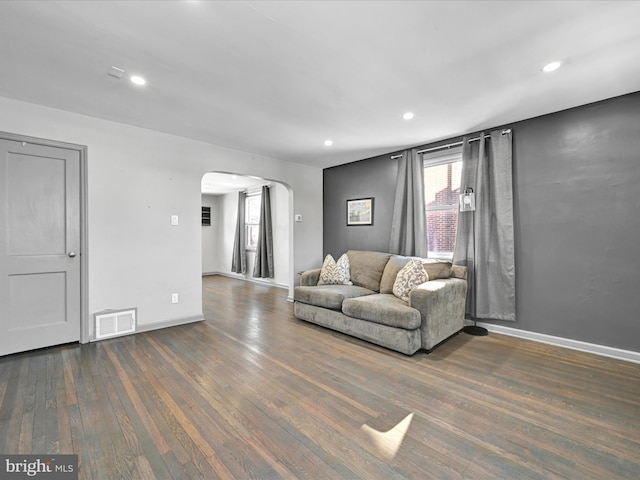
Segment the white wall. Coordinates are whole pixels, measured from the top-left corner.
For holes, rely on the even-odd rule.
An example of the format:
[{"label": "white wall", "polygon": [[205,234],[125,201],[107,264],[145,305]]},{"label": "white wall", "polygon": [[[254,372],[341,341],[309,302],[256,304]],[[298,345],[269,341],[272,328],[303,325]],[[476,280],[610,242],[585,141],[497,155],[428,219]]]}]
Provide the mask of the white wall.
[{"label": "white wall", "polygon": [[219,251],[220,247],[219,240],[219,224],[221,220],[221,213],[219,209],[221,195],[202,195],[202,206],[207,206],[211,208],[211,226],[202,226],[202,274],[216,273],[218,271],[217,262],[220,255]]},{"label": "white wall", "polygon": [[[300,212],[306,220],[302,223],[290,222],[291,253],[289,277],[291,290],[295,280],[294,272],[317,266],[322,259],[322,170],[165,134],[0,97],[0,131],[84,145],[88,146],[88,253],[88,303],[89,315],[110,308],[138,307],[138,323],[143,326],[198,317],[202,314],[202,293],[201,289],[202,253],[200,212],[201,202],[200,184],[204,172],[217,171],[257,176],[290,186],[292,200],[289,215]],[[170,226],[170,215],[180,215],[180,226]],[[171,305],[170,299],[173,292],[180,293],[180,303]]]},{"label": "white wall", "polygon": [[288,253],[291,248],[288,239],[288,232],[294,222],[293,216],[287,215],[289,200],[289,193],[286,187],[278,183],[274,183],[271,190],[272,221],[274,249],[274,276],[273,280],[267,279],[262,280],[271,281],[277,285],[289,287],[291,280],[288,276],[288,273],[291,268],[288,259]]},{"label": "white wall", "polygon": [[219,272],[226,273],[230,273],[231,269],[230,260],[225,260],[231,258],[234,244],[234,234],[228,235],[227,232],[231,233],[235,231],[237,217],[238,199],[237,194],[227,194],[220,197],[220,203],[221,219],[219,233],[219,242],[221,253],[217,267]]}]

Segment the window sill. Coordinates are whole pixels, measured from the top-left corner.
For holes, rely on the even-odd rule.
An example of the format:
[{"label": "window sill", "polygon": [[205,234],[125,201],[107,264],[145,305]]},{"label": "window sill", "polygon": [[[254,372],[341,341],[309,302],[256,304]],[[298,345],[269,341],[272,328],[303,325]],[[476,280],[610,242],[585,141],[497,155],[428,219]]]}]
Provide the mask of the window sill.
[{"label": "window sill", "polygon": [[436,254],[432,254],[430,253],[427,258],[430,260],[452,261],[453,259],[453,253],[449,254],[441,253]]}]

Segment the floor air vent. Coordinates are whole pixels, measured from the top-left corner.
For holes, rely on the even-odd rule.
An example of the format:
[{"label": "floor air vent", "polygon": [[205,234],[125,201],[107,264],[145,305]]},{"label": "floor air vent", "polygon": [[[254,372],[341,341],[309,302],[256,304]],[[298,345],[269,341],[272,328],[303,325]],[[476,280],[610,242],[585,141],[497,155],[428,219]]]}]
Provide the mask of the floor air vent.
[{"label": "floor air vent", "polygon": [[95,340],[100,340],[116,336],[135,332],[136,326],[136,318],[137,310],[135,309],[117,310],[111,310],[98,313],[95,314]]}]

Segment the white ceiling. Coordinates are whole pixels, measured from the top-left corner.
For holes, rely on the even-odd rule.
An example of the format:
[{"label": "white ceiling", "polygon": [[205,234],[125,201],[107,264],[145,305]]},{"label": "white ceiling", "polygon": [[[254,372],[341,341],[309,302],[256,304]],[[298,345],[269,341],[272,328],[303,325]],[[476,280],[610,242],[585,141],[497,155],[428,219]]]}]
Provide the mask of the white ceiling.
[{"label": "white ceiling", "polygon": [[[630,1],[409,1],[254,1],[250,2],[162,1],[0,1],[0,96],[7,97],[164,132],[289,161],[327,167],[504,124],[640,90],[640,2]],[[558,58],[565,66],[552,74],[542,74],[540,66]],[[133,72],[145,76],[149,85],[137,88],[126,79]],[[120,81],[106,74],[112,65],[127,71]],[[406,110],[416,113],[412,121],[401,119]],[[322,144],[328,137],[335,142],[330,148]]]},{"label": "white ceiling", "polygon": [[204,194],[219,195],[245,190],[251,190],[256,189],[260,186],[270,183],[262,178],[214,172],[208,172],[203,177],[201,183],[201,192]]}]

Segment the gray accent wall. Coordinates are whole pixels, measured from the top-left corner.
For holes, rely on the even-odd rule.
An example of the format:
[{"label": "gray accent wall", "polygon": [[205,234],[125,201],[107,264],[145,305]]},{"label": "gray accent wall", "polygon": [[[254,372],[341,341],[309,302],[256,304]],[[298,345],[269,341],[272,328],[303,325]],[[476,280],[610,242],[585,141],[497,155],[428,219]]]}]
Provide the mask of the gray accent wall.
[{"label": "gray accent wall", "polygon": [[[389,155],[385,155],[324,170],[324,219],[323,247],[325,255],[329,253],[336,258],[350,248],[363,250],[388,251],[395,192],[395,185],[397,170],[397,160],[390,160]],[[347,226],[346,205],[347,200],[374,197],[374,217],[372,226]]]},{"label": "gray accent wall", "polygon": [[[640,321],[638,315],[640,288],[640,264],[636,256],[640,239],[640,92],[627,95],[499,127],[514,129],[514,191],[517,292],[517,322],[495,322],[513,328],[634,351],[640,351]],[[324,170],[324,253],[339,255],[349,249],[387,250],[389,237],[397,161],[386,155]],[[376,196],[374,227],[347,227],[344,213],[346,198]]]}]

